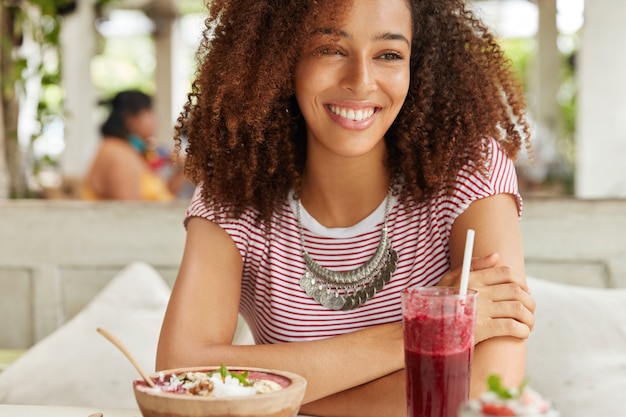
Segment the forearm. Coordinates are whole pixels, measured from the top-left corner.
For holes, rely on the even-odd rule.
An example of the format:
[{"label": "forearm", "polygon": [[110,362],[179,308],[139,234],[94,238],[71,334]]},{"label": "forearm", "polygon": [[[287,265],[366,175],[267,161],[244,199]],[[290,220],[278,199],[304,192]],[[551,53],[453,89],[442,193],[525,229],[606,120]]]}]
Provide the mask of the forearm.
[{"label": "forearm", "polygon": [[400,323],[383,325],[343,335],[315,341],[266,345],[238,346],[223,344],[189,345],[165,342],[160,346],[158,368],[160,369],[221,364],[286,370],[304,376],[307,380],[307,389],[304,402],[310,402],[372,381],[404,368],[402,332]]},{"label": "forearm", "polygon": [[[407,411],[405,382],[405,371],[401,370],[389,375],[316,401],[304,404],[301,409],[302,413],[307,415],[329,417],[405,417]],[[368,367],[365,362],[363,367]]]},{"label": "forearm", "polygon": [[487,377],[491,374],[498,374],[501,378],[504,384],[511,387],[518,386],[522,383],[525,374],[526,354],[526,340],[512,337],[495,337],[497,338],[488,339],[476,345],[472,365],[470,392],[470,398],[476,398],[487,389],[486,383]]}]

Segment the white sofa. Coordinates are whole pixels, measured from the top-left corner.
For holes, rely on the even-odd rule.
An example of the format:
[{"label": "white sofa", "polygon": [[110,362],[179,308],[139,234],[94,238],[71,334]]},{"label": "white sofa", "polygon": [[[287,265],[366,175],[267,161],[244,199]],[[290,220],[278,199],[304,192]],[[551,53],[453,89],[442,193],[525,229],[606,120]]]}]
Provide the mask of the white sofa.
[{"label": "white sofa", "polygon": [[626,417],[626,408],[622,395],[626,394],[626,289],[593,288],[567,285],[529,277],[529,286],[537,303],[536,324],[528,344],[527,375],[532,386],[552,400],[561,413],[561,417]]},{"label": "white sofa", "polygon": [[[110,408],[136,408],[130,381],[138,377],[136,371],[117,349],[96,332],[97,327],[105,328],[122,340],[146,370],[153,371],[155,351],[160,325],[169,295],[169,287],[156,270],[142,262],[134,262],[119,272],[87,307],[53,333],[37,343],[0,374],[0,403],[87,406]],[[626,388],[626,289],[600,289],[577,287],[529,277],[531,290],[538,304],[536,326],[529,342],[527,373],[532,386],[554,402],[563,417],[618,417],[626,415],[620,400]],[[237,333],[234,343],[252,343],[249,331],[242,323]]]}]

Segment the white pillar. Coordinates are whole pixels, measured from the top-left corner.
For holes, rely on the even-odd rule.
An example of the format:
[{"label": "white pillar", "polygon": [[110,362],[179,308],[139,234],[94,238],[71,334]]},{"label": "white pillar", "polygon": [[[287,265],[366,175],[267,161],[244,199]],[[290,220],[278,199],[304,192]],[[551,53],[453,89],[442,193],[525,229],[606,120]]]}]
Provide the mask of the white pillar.
[{"label": "white pillar", "polygon": [[578,198],[626,198],[626,47],[623,42],[626,38],[626,2],[622,0],[586,0],[585,5],[584,26],[582,32],[580,51],[577,57],[577,79],[579,87],[577,116],[576,159],[575,193]]},{"label": "white pillar", "polygon": [[560,62],[560,57],[557,45],[558,30],[557,25],[557,0],[542,0],[537,2],[538,8],[538,20],[536,68],[538,72],[536,79],[536,121],[549,131],[552,137],[560,137],[560,117],[557,97],[561,67]]},{"label": "white pillar", "polygon": [[533,129],[532,141],[534,153],[532,162],[527,161],[527,155],[523,152],[518,162],[518,170],[529,187],[540,185],[545,181],[555,162],[557,151],[557,142],[562,134],[562,126],[557,96],[560,83],[561,69],[561,59],[557,44],[558,33],[557,20],[557,0],[542,0],[537,2],[537,32],[535,36],[537,48],[534,60],[531,76],[529,93],[527,97],[529,110],[532,117]]},{"label": "white pillar", "polygon": [[96,49],[95,17],[94,0],[78,0],[76,10],[63,18],[61,35],[62,85],[65,92],[65,149],[62,156],[61,169],[64,178],[73,180],[82,178],[91,163],[91,159],[98,145],[99,135],[95,111],[97,104],[96,92],[91,79],[91,61]]},{"label": "white pillar", "polygon": [[177,17],[178,17],[171,3],[166,2],[157,7],[147,10],[147,15],[155,22],[155,31],[154,35],[156,59],[156,69],[155,73],[156,89],[156,93],[154,97],[154,106],[158,121],[157,132],[157,142],[169,147],[173,145],[172,141],[173,133],[173,90],[172,86],[173,82],[173,71],[172,67],[173,30]]}]

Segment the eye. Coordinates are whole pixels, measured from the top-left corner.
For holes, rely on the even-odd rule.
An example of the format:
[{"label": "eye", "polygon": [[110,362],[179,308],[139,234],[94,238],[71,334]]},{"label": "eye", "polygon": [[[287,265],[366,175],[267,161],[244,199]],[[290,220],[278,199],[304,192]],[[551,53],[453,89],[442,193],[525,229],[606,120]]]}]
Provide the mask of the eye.
[{"label": "eye", "polygon": [[382,54],[377,58],[387,61],[402,60],[404,57],[400,54],[396,52],[387,52]]}]

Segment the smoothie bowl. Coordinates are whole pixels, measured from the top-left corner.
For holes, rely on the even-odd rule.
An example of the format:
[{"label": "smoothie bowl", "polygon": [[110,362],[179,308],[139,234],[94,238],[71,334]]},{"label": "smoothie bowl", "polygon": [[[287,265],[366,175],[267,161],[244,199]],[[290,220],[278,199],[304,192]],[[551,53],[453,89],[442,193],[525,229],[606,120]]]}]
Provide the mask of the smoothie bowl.
[{"label": "smoothie bowl", "polygon": [[157,387],[150,387],[144,380],[134,380],[133,385],[135,397],[143,417],[296,417],[305,393],[306,381],[303,377],[289,372],[256,368],[220,366],[222,367],[207,367],[185,368],[162,371],[150,376]]}]

